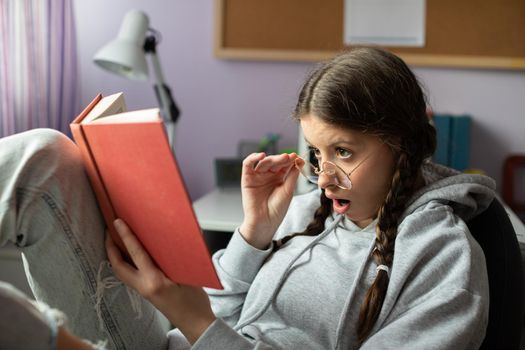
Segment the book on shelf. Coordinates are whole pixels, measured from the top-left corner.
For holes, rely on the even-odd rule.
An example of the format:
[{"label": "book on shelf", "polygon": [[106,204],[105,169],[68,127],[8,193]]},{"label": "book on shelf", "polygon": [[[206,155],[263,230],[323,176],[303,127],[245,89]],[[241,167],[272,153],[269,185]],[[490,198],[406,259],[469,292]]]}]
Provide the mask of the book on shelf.
[{"label": "book on shelf", "polygon": [[470,152],[470,141],[471,117],[467,115],[441,114],[432,114],[432,120],[436,129],[437,143],[436,151],[432,159],[437,163],[448,166],[461,171],[465,170],[469,168]]},{"label": "book on shelf", "polygon": [[159,268],[174,282],[183,284],[223,289],[213,264],[177,162],[169,144],[163,121],[157,108],[132,111],[127,112],[123,94],[119,93],[104,97],[99,94],[70,125],[73,137],[80,151],[87,172],[110,235],[122,251],[127,254],[124,246],[112,222],[117,218],[123,219],[131,229]]},{"label": "book on shelf", "polygon": [[467,115],[454,115],[451,119],[450,141],[449,152],[449,166],[458,170],[463,171],[469,168],[470,152],[470,141],[471,117]]}]

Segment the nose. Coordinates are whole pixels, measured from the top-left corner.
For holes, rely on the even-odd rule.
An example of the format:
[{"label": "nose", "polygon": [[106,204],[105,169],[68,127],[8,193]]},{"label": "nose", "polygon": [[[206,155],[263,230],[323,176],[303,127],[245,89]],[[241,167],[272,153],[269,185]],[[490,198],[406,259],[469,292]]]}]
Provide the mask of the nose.
[{"label": "nose", "polygon": [[326,173],[328,172],[323,171],[322,172],[318,174],[318,186],[322,189],[323,189],[336,185],[336,180],[334,175],[332,174],[330,175]]}]

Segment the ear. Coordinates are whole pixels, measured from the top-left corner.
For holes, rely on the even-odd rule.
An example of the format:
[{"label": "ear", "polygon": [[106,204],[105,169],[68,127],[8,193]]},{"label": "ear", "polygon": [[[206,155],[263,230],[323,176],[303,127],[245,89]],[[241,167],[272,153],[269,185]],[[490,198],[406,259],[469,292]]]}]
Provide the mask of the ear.
[{"label": "ear", "polygon": [[385,137],[380,137],[383,144],[389,148],[393,154],[397,162],[397,160],[402,150],[401,141],[401,137],[397,136],[383,136]]}]

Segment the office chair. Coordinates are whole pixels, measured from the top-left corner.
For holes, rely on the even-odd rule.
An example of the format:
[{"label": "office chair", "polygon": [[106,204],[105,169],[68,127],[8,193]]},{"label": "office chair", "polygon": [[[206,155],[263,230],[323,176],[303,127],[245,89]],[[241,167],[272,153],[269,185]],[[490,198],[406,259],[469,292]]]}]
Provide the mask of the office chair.
[{"label": "office chair", "polygon": [[503,199],[516,214],[523,219],[525,219],[525,202],[517,200],[517,196],[518,190],[515,186],[515,179],[517,178],[518,170],[525,169],[525,154],[515,154],[513,155],[509,155],[504,161],[503,167],[502,190]]},{"label": "office chair", "polygon": [[494,199],[488,208],[482,213],[470,220],[467,224],[472,234],[484,251],[488,273],[490,298],[489,319],[486,334],[480,349],[486,350],[499,349],[519,349],[520,343],[520,336],[523,319],[524,295],[521,253],[514,229],[506,211],[498,200]]}]

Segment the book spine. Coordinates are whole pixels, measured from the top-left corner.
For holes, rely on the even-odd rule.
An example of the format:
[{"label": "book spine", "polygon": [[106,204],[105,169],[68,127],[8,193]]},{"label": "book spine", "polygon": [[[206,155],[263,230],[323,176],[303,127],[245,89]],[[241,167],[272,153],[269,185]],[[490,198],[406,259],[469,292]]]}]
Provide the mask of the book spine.
[{"label": "book spine", "polygon": [[127,255],[127,252],[123,243],[113,224],[113,222],[116,218],[111,202],[101,178],[95,161],[92,155],[88,140],[85,136],[84,131],[80,123],[84,117],[102,97],[99,94],[93,101],[70,125],[72,135],[81,155],[85,169],[98,202],[99,208],[101,211],[109,232],[111,236],[119,248]]},{"label": "book spine", "polygon": [[470,143],[471,117],[467,115],[458,115],[451,118],[449,160],[449,166],[455,169],[462,171],[469,168],[470,150]]},{"label": "book spine", "polygon": [[436,150],[433,157],[434,162],[447,166],[449,166],[449,154],[451,121],[452,117],[450,115],[442,114],[434,114],[432,118],[436,131],[437,141],[437,145]]}]

